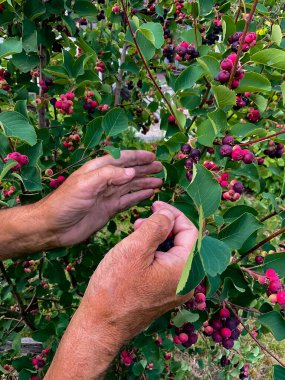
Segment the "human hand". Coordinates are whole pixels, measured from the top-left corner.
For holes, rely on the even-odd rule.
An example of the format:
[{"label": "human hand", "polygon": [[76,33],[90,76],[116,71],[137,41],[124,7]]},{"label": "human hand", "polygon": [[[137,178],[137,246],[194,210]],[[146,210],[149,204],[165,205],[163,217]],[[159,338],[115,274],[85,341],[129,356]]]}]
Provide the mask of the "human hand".
[{"label": "human hand", "polygon": [[140,202],[149,198],[154,194],[154,189],[162,186],[162,179],[147,176],[160,172],[162,168],[162,163],[155,161],[155,154],[145,151],[122,151],[120,159],[116,160],[108,155],[88,162],[75,172],[55,191],[48,197],[38,203],[38,209],[44,217],[50,234],[56,237],[56,246],[68,246],[81,242],[100,229],[118,212],[129,208]]},{"label": "human hand", "polygon": [[[84,298],[90,307],[88,315],[92,316],[92,310],[96,309],[100,315],[104,315],[105,324],[116,328],[112,335],[123,342],[127,341],[144,329],[155,319],[166,312],[183,303],[191,298],[191,294],[184,296],[176,296],[176,289],[188,257],[197,239],[198,231],[189,219],[181,212],[175,208],[163,202],[155,202],[153,206],[154,215],[147,219],[139,219],[135,224],[135,232],[115,246],[105,257],[99,265],[90,281]],[[174,246],[167,252],[160,252],[156,249],[167,237],[172,230],[174,237]]]}]

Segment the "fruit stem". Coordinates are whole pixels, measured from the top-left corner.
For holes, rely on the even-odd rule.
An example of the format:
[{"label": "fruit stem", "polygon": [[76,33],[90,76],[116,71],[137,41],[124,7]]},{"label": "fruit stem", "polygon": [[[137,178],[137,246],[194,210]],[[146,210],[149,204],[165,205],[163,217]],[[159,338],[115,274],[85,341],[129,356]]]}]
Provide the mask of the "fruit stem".
[{"label": "fruit stem", "polygon": [[168,108],[170,112],[175,119],[176,123],[179,128],[180,132],[183,132],[183,129],[180,124],[178,120],[170,102],[168,101],[163,92],[159,86],[156,80],[152,74],[137,42],[135,34],[133,31],[128,15],[126,7],[124,3],[124,0],[120,0],[127,23],[135,45],[138,53],[141,59],[149,77],[155,87],[167,105]]},{"label": "fruit stem", "polygon": [[253,18],[259,0],[254,0],[254,2],[252,6],[252,8],[248,17],[246,21],[245,25],[241,39],[238,50],[237,55],[231,75],[229,80],[228,87],[231,88],[232,86],[233,81],[237,71],[239,61],[242,54],[243,45],[244,45],[247,32],[248,32],[250,24]]},{"label": "fruit stem", "polygon": [[250,142],[238,144],[241,146],[248,146],[253,145],[260,142],[265,141],[282,134],[285,134],[285,130],[283,129],[280,131],[275,133],[258,139],[249,141]]}]

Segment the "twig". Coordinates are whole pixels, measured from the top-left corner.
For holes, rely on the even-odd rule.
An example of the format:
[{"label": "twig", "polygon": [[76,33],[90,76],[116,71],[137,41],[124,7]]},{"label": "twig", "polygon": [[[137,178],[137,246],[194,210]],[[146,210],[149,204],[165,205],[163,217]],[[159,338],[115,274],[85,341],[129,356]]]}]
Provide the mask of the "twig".
[{"label": "twig", "polygon": [[285,233],[285,227],[283,227],[272,234],[257,244],[252,248],[240,257],[236,262],[237,263],[244,259],[244,258],[248,256],[256,250],[263,246],[265,244],[273,239],[278,236],[284,233]]},{"label": "twig", "polygon": [[242,143],[238,145],[242,146],[249,146],[260,142],[265,141],[282,134],[285,134],[285,130],[283,128],[282,131],[277,132],[273,134],[267,136],[254,140],[252,140],[246,143]]},{"label": "twig", "polygon": [[229,81],[228,86],[230,89],[232,86],[232,85],[238,66],[240,58],[242,54],[243,45],[244,45],[247,32],[248,32],[250,24],[253,18],[254,13],[258,4],[259,0],[254,0],[254,2],[251,10],[247,20],[246,21],[245,25],[239,46],[236,59],[234,65]]},{"label": "twig", "polygon": [[235,25],[238,21],[238,19],[241,11],[242,5],[240,0],[239,4],[235,17],[235,21],[234,19]]},{"label": "twig", "polygon": [[260,219],[260,222],[263,222],[277,215],[277,212],[275,211],[271,213]]},{"label": "twig", "polygon": [[283,367],[285,368],[285,363],[282,362],[279,358],[275,356],[275,354],[268,350],[252,333],[246,326],[239,317],[237,312],[235,308],[231,307],[226,301],[226,303],[231,310],[235,316],[235,317],[239,319],[240,323],[250,336],[261,349],[261,350],[265,352],[274,359]]},{"label": "twig", "polygon": [[170,102],[168,101],[163,92],[157,83],[157,81],[152,74],[150,68],[149,68],[144,56],[142,53],[140,48],[137,42],[136,37],[131,25],[128,15],[124,0],[120,0],[123,10],[125,17],[127,23],[133,40],[136,47],[138,53],[146,70],[149,77],[155,87],[160,94],[160,95],[165,102],[170,112],[175,119],[176,123],[182,133],[183,129],[178,121],[175,113]]},{"label": "twig", "polygon": [[29,319],[26,313],[25,307],[19,293],[17,291],[15,286],[12,281],[8,275],[6,270],[2,261],[0,263],[0,269],[2,273],[4,278],[11,288],[11,292],[15,299],[18,305],[20,312],[22,318],[28,327],[33,331],[35,331],[35,328]]}]

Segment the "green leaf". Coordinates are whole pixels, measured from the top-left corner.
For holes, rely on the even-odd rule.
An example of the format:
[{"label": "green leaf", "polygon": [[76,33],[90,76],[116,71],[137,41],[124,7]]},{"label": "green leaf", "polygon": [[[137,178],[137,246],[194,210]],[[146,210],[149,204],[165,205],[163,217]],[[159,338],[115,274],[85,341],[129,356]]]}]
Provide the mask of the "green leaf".
[{"label": "green leaf", "polygon": [[27,53],[34,52],[38,52],[37,33],[36,27],[35,23],[28,19],[24,19],[22,27],[23,29],[23,38],[22,42],[23,44],[23,48]]},{"label": "green leaf", "polygon": [[274,365],[273,367],[274,369],[273,378],[274,376],[273,380],[284,380],[285,378],[285,368],[280,366],[281,365]]},{"label": "green leaf", "polygon": [[25,73],[29,72],[30,71],[39,65],[40,62],[39,57],[37,54],[28,55],[23,51],[24,52],[18,54],[14,54],[12,60],[11,60],[14,65],[21,71]]},{"label": "green leaf", "polygon": [[212,11],[214,4],[214,0],[199,0],[200,16],[206,15]]},{"label": "green leaf", "polygon": [[277,24],[273,25],[272,28],[271,41],[275,43],[276,45],[280,46],[281,43],[283,38],[281,27]]},{"label": "green leaf", "polygon": [[271,254],[266,256],[264,262],[264,263],[261,268],[265,272],[266,270],[271,268],[275,270],[281,278],[285,278],[285,253],[278,253],[276,254]]},{"label": "green leaf", "polygon": [[21,53],[22,51],[22,41],[18,38],[5,38],[0,44],[0,59],[1,59],[9,55],[11,55],[17,53]]},{"label": "green leaf", "polygon": [[266,49],[252,55],[251,59],[256,63],[262,64],[268,66],[278,69],[285,70],[285,51],[274,48],[269,48],[271,49]]},{"label": "green leaf", "polygon": [[7,111],[0,113],[0,123],[4,129],[4,132],[7,137],[18,138],[18,139],[27,143],[30,145],[35,145],[37,141],[36,133],[34,128],[25,117],[21,114],[17,112],[13,111]]},{"label": "green leaf", "polygon": [[219,61],[215,58],[211,56],[207,56],[207,55],[197,59],[197,61],[204,70],[207,76],[208,76],[212,79],[211,80],[219,73],[220,69],[220,65]]},{"label": "green leaf", "polygon": [[114,108],[106,114],[103,118],[103,128],[107,135],[112,136],[118,135],[120,133],[128,129],[128,118],[124,110],[120,108]]},{"label": "green leaf", "polygon": [[98,12],[96,7],[90,1],[86,0],[81,0],[83,1],[76,1],[73,7],[74,12],[83,17],[92,16],[96,17]]},{"label": "green leaf", "polygon": [[154,37],[154,41],[151,41],[155,47],[157,49],[161,48],[164,42],[164,33],[162,27],[163,26],[159,23],[149,22],[148,23],[142,24],[139,29],[140,30],[146,30],[151,32]]},{"label": "green leaf", "polygon": [[231,132],[234,136],[238,137],[243,138],[251,136],[258,136],[263,137],[267,135],[267,131],[265,129],[261,128],[256,128],[258,127],[254,124],[248,123],[238,123],[232,126]]},{"label": "green leaf", "polygon": [[41,191],[42,189],[41,177],[39,172],[35,167],[31,167],[27,166],[23,167],[21,171],[21,175],[23,182],[26,191]]},{"label": "green leaf", "polygon": [[228,106],[231,106],[236,105],[236,95],[234,91],[230,89],[223,85],[219,85],[217,86],[213,85],[212,87],[214,94],[215,98],[219,108],[223,109]]},{"label": "green leaf", "polygon": [[275,311],[270,312],[263,315],[259,316],[258,321],[264,326],[273,334],[274,338],[278,341],[282,341],[285,337],[285,321],[279,313]]},{"label": "green leaf", "polygon": [[84,142],[86,149],[89,148],[93,148],[99,144],[101,140],[104,131],[102,125],[103,117],[97,117],[87,124],[85,137]]},{"label": "green leaf", "polygon": [[268,92],[272,90],[272,89],[270,81],[263,75],[253,72],[245,72],[245,77],[241,80],[240,85],[238,88],[238,92],[240,93],[245,92],[263,92],[261,91]]},{"label": "green leaf", "polygon": [[106,146],[105,148],[104,146],[104,151],[108,152],[113,158],[118,159],[119,159],[121,155],[121,151],[120,148],[118,148],[111,146]]},{"label": "green leaf", "polygon": [[281,85],[282,96],[283,100],[283,104],[285,107],[285,83],[284,81]]},{"label": "green leaf", "polygon": [[266,98],[261,95],[257,94],[252,94],[250,97],[250,98],[256,105],[260,111],[261,113],[265,112],[267,107],[268,101]]},{"label": "green leaf", "polygon": [[[177,294],[182,295],[186,294],[193,290],[202,280],[205,276],[205,272],[203,266],[201,262],[200,255],[196,252],[195,251],[194,256],[191,260],[191,256],[193,256],[193,253],[191,252],[185,267],[176,292]],[[190,274],[188,268],[189,268],[190,266]],[[191,264],[188,264],[188,260],[189,262]]]},{"label": "green leaf", "polygon": [[233,222],[220,231],[219,235],[219,239],[229,246],[230,250],[237,250],[242,247],[243,244],[252,234],[264,225],[258,221],[251,213],[245,213],[242,215]]},{"label": "green leaf", "polygon": [[196,174],[192,183],[185,189],[189,195],[193,200],[198,210],[200,206],[202,206],[204,217],[207,217],[213,214],[218,208],[220,204],[221,200],[221,196],[222,192],[221,187],[214,177],[213,177],[212,173],[205,168],[201,165],[195,166]]},{"label": "green leaf", "polygon": [[178,327],[182,327],[185,323],[192,323],[196,322],[199,318],[199,314],[196,314],[189,311],[185,309],[183,309],[173,318],[173,322],[174,326]]},{"label": "green leaf", "polygon": [[196,245],[196,243],[193,247],[192,251],[189,254],[186,264],[184,268],[179,282],[177,287],[176,294],[181,294],[181,292],[183,292],[186,285],[191,271]]},{"label": "green leaf", "polygon": [[15,105],[14,110],[15,111],[21,114],[27,119],[29,120],[29,118],[27,110],[27,100],[18,100]]},{"label": "green leaf", "polygon": [[210,120],[205,120],[198,126],[197,127],[197,131],[198,143],[205,146],[210,147],[212,147],[217,134]]},{"label": "green leaf", "polygon": [[197,81],[201,78],[204,72],[203,68],[197,64],[193,64],[183,71],[178,77],[175,82],[175,90],[176,92],[180,90],[192,88]]},{"label": "green leaf", "polygon": [[228,37],[232,35],[236,32],[236,26],[235,22],[233,18],[227,15],[223,15],[222,18],[223,36],[223,41],[225,41],[227,42]]},{"label": "green leaf", "polygon": [[154,47],[155,39],[154,35],[150,30],[144,29],[138,29],[136,32],[136,40],[139,47],[144,57],[148,60],[152,59],[155,53],[155,45]]},{"label": "green leaf", "polygon": [[24,13],[26,17],[32,20],[33,20],[42,15],[46,13],[46,8],[44,4],[41,0],[29,0],[29,2],[25,3],[24,8]]},{"label": "green leaf", "polygon": [[230,263],[231,251],[227,245],[223,242],[209,236],[205,236],[202,241],[201,249],[200,253],[201,259],[205,272],[212,277],[214,277],[218,274],[222,274]]},{"label": "green leaf", "polygon": [[13,167],[17,165],[17,162],[14,160],[8,160],[3,167],[3,168],[0,174],[0,181],[2,181],[2,180],[6,175],[7,174],[8,174]]}]

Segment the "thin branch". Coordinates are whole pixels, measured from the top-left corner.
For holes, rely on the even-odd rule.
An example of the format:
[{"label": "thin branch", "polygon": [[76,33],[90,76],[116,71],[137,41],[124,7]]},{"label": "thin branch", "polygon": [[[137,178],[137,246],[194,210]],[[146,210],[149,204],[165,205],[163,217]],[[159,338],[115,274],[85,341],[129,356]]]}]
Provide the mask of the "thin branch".
[{"label": "thin branch", "polygon": [[29,319],[26,313],[25,307],[22,300],[20,295],[16,289],[15,285],[14,284],[10,278],[6,270],[2,261],[0,263],[0,269],[2,273],[4,278],[11,288],[11,292],[17,303],[20,311],[20,314],[22,318],[28,327],[33,331],[35,330],[35,328]]},{"label": "thin branch", "polygon": [[252,248],[240,257],[236,262],[237,263],[239,262],[261,247],[265,244],[273,239],[278,236],[284,233],[285,233],[285,227],[282,228],[278,230],[274,233],[269,236],[257,244]]},{"label": "thin branch", "polygon": [[242,6],[242,2],[240,0],[239,4],[235,17],[235,21],[234,19],[235,25],[238,21],[238,17],[239,18]]},{"label": "thin branch", "polygon": [[273,353],[266,348],[254,335],[247,327],[242,321],[239,317],[237,312],[235,308],[231,307],[226,301],[226,303],[231,310],[235,316],[235,317],[239,319],[240,323],[250,336],[260,348],[261,350],[265,352],[275,360],[283,367],[285,368],[285,363],[284,363]]},{"label": "thin branch", "polygon": [[238,144],[241,146],[248,146],[253,145],[260,142],[265,141],[282,134],[285,134],[285,130],[283,129],[280,131],[275,133],[258,139],[249,141],[250,142]]},{"label": "thin branch", "polygon": [[125,61],[127,50],[129,46],[127,43],[124,43],[120,59],[120,67],[118,72],[118,76],[116,84],[115,94],[114,105],[115,107],[118,106],[121,100],[121,92],[123,81],[123,72],[122,68],[121,68]]},{"label": "thin branch", "polygon": [[260,222],[264,222],[273,217],[277,215],[277,212],[275,211],[271,213],[260,219]]},{"label": "thin branch", "polygon": [[125,17],[127,23],[133,40],[136,47],[138,53],[146,70],[148,75],[154,86],[157,90],[162,98],[165,102],[170,112],[175,119],[176,123],[182,133],[184,131],[183,130],[178,120],[171,104],[167,99],[163,92],[157,83],[157,81],[152,74],[150,68],[149,68],[144,56],[142,53],[138,43],[136,39],[136,37],[131,25],[128,15],[124,0],[120,0],[123,10]]},{"label": "thin branch", "polygon": [[242,54],[243,45],[244,45],[247,32],[248,32],[250,24],[252,20],[259,0],[254,0],[254,2],[251,10],[247,20],[246,21],[245,25],[239,46],[237,54],[237,57],[234,64],[233,70],[232,70],[228,85],[229,88],[233,87],[232,86],[233,81],[236,74],[240,58]]}]

